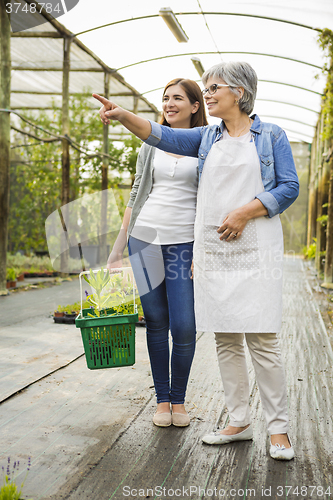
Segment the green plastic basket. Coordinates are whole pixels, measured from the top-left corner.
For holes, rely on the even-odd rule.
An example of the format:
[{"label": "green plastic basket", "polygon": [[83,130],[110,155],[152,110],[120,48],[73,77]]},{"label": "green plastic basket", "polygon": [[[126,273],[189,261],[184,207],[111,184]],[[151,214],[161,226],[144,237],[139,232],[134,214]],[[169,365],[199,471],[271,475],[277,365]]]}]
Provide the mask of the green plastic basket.
[{"label": "green plastic basket", "polygon": [[83,309],[76,319],[76,327],[80,328],[84,347],[87,365],[89,369],[98,369],[133,365],[135,362],[135,324],[138,320],[138,313],[126,315],[113,316],[109,315],[95,318],[87,317],[87,314],[93,311],[90,309]]},{"label": "green plastic basket", "polygon": [[[81,333],[87,365],[90,370],[134,365],[135,361],[135,324],[138,320],[138,313],[131,314],[115,315],[113,309],[106,309],[101,317],[92,317],[87,314],[93,315],[94,313],[92,308],[82,309],[75,321],[76,327],[81,329]],[[136,310],[135,304],[133,309]]]}]

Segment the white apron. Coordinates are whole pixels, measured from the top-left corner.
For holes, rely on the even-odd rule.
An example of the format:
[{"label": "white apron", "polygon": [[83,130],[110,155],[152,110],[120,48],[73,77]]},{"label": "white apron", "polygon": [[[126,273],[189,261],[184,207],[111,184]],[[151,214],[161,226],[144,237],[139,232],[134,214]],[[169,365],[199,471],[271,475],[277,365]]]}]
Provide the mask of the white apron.
[{"label": "white apron", "polygon": [[204,331],[238,333],[278,333],[281,327],[282,299],[283,234],[279,214],[272,218],[262,217],[251,220],[247,223],[242,234],[238,239],[228,242],[218,239],[221,235],[216,231],[222,224],[225,217],[233,210],[254,200],[256,195],[264,191],[261,175],[259,158],[253,141],[246,143],[239,141],[223,139],[214,144],[206,160],[198,191],[197,210],[195,225],[194,252],[194,281],[196,324],[198,331]]}]

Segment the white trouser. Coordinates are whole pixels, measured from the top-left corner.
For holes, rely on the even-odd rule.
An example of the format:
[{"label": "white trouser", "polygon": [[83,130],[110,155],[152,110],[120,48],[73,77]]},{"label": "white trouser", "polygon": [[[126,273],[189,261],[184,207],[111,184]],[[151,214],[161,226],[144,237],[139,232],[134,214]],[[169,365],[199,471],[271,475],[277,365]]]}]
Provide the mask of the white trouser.
[{"label": "white trouser", "polygon": [[[254,368],[268,430],[269,435],[274,434],[288,433],[288,422],[286,380],[277,337],[275,333],[246,333],[245,335]],[[230,425],[238,427],[246,426],[251,422],[249,404],[249,379],[245,356],[244,333],[215,333],[218,360],[225,393],[225,399],[230,419]]]}]

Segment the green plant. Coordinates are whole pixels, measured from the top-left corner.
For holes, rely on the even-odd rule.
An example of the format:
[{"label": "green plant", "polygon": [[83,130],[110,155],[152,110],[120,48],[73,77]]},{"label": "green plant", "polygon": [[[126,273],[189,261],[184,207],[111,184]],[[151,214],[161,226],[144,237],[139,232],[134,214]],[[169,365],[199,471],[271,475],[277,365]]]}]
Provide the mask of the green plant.
[{"label": "green plant", "polygon": [[16,273],[14,268],[7,268],[6,273],[6,277],[7,281],[11,281],[12,282],[16,280]]},{"label": "green plant", "polygon": [[135,299],[135,303],[137,307],[137,310],[139,317],[143,317],[144,315],[144,314],[140,298],[138,295]]},{"label": "green plant", "polygon": [[327,58],[327,62],[323,67],[323,72],[327,77],[326,86],[324,91],[324,95],[322,99],[322,111],[324,118],[324,125],[323,130],[322,139],[331,139],[333,132],[333,32],[329,29],[323,29],[318,37],[318,42],[321,48],[324,52]]},{"label": "green plant", "polygon": [[27,255],[22,255],[19,253],[14,254],[7,253],[7,263],[8,267],[14,268],[18,268],[24,272],[38,272],[53,271],[53,267],[50,259],[48,256],[40,257],[33,254]]},{"label": "green plant", "polygon": [[16,484],[15,479],[18,474],[19,468],[20,463],[15,461],[11,469],[11,464],[10,457],[8,457],[6,471],[4,466],[2,466],[3,476],[3,484],[0,490],[0,500],[20,500],[21,498],[23,486],[29,470],[30,470],[31,460],[29,456],[28,462],[27,471],[25,476],[22,482],[20,487]]},{"label": "green plant", "polygon": [[329,215],[323,215],[319,217],[316,220],[321,223],[322,226],[325,227],[327,226],[328,216]]},{"label": "green plant", "polygon": [[64,306],[58,305],[56,311],[61,312],[65,312],[66,306]]},{"label": "green plant", "polygon": [[127,277],[127,283],[124,284],[124,279],[119,273],[111,277],[108,271],[103,269],[94,274],[90,268],[89,277],[88,279],[84,274],[83,276],[85,280],[96,292],[90,295],[86,292],[88,305],[93,308],[94,314],[88,314],[88,316],[94,317],[94,316],[124,314],[134,314],[134,305],[128,303],[132,290],[131,280],[129,274]]},{"label": "green plant", "polygon": [[307,247],[304,247],[303,249],[303,253],[306,259],[314,259],[316,255],[316,249],[317,239],[315,238],[313,238],[314,242]]},{"label": "green plant", "polygon": [[15,272],[17,277],[24,273],[24,269],[20,267],[14,267]]}]

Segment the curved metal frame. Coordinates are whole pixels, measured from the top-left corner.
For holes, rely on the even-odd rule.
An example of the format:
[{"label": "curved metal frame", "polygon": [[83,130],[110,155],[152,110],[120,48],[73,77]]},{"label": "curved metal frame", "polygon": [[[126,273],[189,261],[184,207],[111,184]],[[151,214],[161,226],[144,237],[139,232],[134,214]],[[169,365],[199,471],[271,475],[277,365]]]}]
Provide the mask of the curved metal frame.
[{"label": "curved metal frame", "polygon": [[288,102],[271,99],[257,98],[256,101],[272,102],[280,104],[283,104],[296,107],[315,113],[315,114],[319,115],[319,111],[314,110],[303,106]]},{"label": "curved metal frame", "polygon": [[[268,80],[262,80],[260,79],[257,81],[265,83],[270,83],[279,85],[283,85],[288,86],[309,92],[314,93],[318,95],[323,96],[323,94],[319,92],[313,90],[287,83]],[[161,90],[165,87],[160,87],[141,93],[141,95],[143,95],[159,90]],[[309,108],[305,108],[303,109],[307,109]],[[315,110],[311,110],[309,111],[313,111]],[[199,81],[200,83],[200,80],[196,80]]]},{"label": "curved metal frame", "polygon": [[174,54],[163,56],[153,58],[136,62],[122,67],[117,68],[116,71],[119,71],[127,68],[146,63],[152,62],[169,58],[186,56],[201,55],[225,54],[240,54],[261,56],[277,58],[287,60],[301,64],[313,67],[317,69],[322,69],[322,67],[317,65],[285,56],[278,56],[280,55],[262,53],[242,51],[218,51],[220,52],[212,51],[208,51],[210,52],[204,51],[206,52],[196,52],[190,53]]},{"label": "curved metal frame", "polygon": [[[284,56],[280,56],[272,54],[248,52],[224,51],[221,52],[217,50],[213,52],[204,52],[177,54],[154,58],[134,63],[118,68],[117,71],[145,63],[168,58],[186,56],[191,56],[201,54],[239,54],[256,55],[266,57],[273,57],[298,63],[313,67],[317,69],[321,69],[321,66]],[[292,21],[265,16],[249,14],[226,12],[203,12],[201,9],[201,12],[179,12],[175,13],[176,16],[189,15],[217,15],[234,16],[254,18],[284,23],[318,32],[322,32],[322,29],[299,23]],[[144,16],[120,20],[110,23],[78,33],[74,36],[77,36],[106,27],[123,23],[128,22],[160,17],[157,13],[152,15]],[[260,82],[269,83],[287,86],[313,93],[322,97],[323,94],[314,90],[283,82],[279,82],[268,80],[259,80]],[[284,104],[298,107],[319,114],[315,110],[291,103],[284,102]],[[302,122],[288,118],[276,117],[277,118],[291,121],[313,127],[312,125],[305,124]],[[283,102],[267,99],[257,99],[260,100],[270,102]],[[161,89],[156,89],[141,93],[143,95]],[[308,135],[289,130],[292,133],[299,135]]]},{"label": "curved metal frame", "polygon": [[[260,114],[260,117],[271,118],[275,119],[291,121],[297,123],[301,124],[301,125],[310,127],[315,129],[317,127],[314,125],[309,124],[301,121],[285,117],[272,115],[267,114],[269,115]],[[306,135],[308,134],[303,134]]]},{"label": "curved metal frame", "polygon": [[[173,14],[178,15],[223,15],[230,16],[249,17],[267,20],[289,24],[307,29],[313,30],[318,32],[322,32],[322,29],[313,27],[299,23],[271,17],[251,14],[234,13],[222,12],[204,12],[178,12]],[[77,33],[73,36],[78,36],[84,34],[106,27],[123,23],[132,21],[136,21],[140,20],[160,17],[159,14],[153,14],[153,15],[134,17],[136,18],[130,18],[109,23]]]}]

